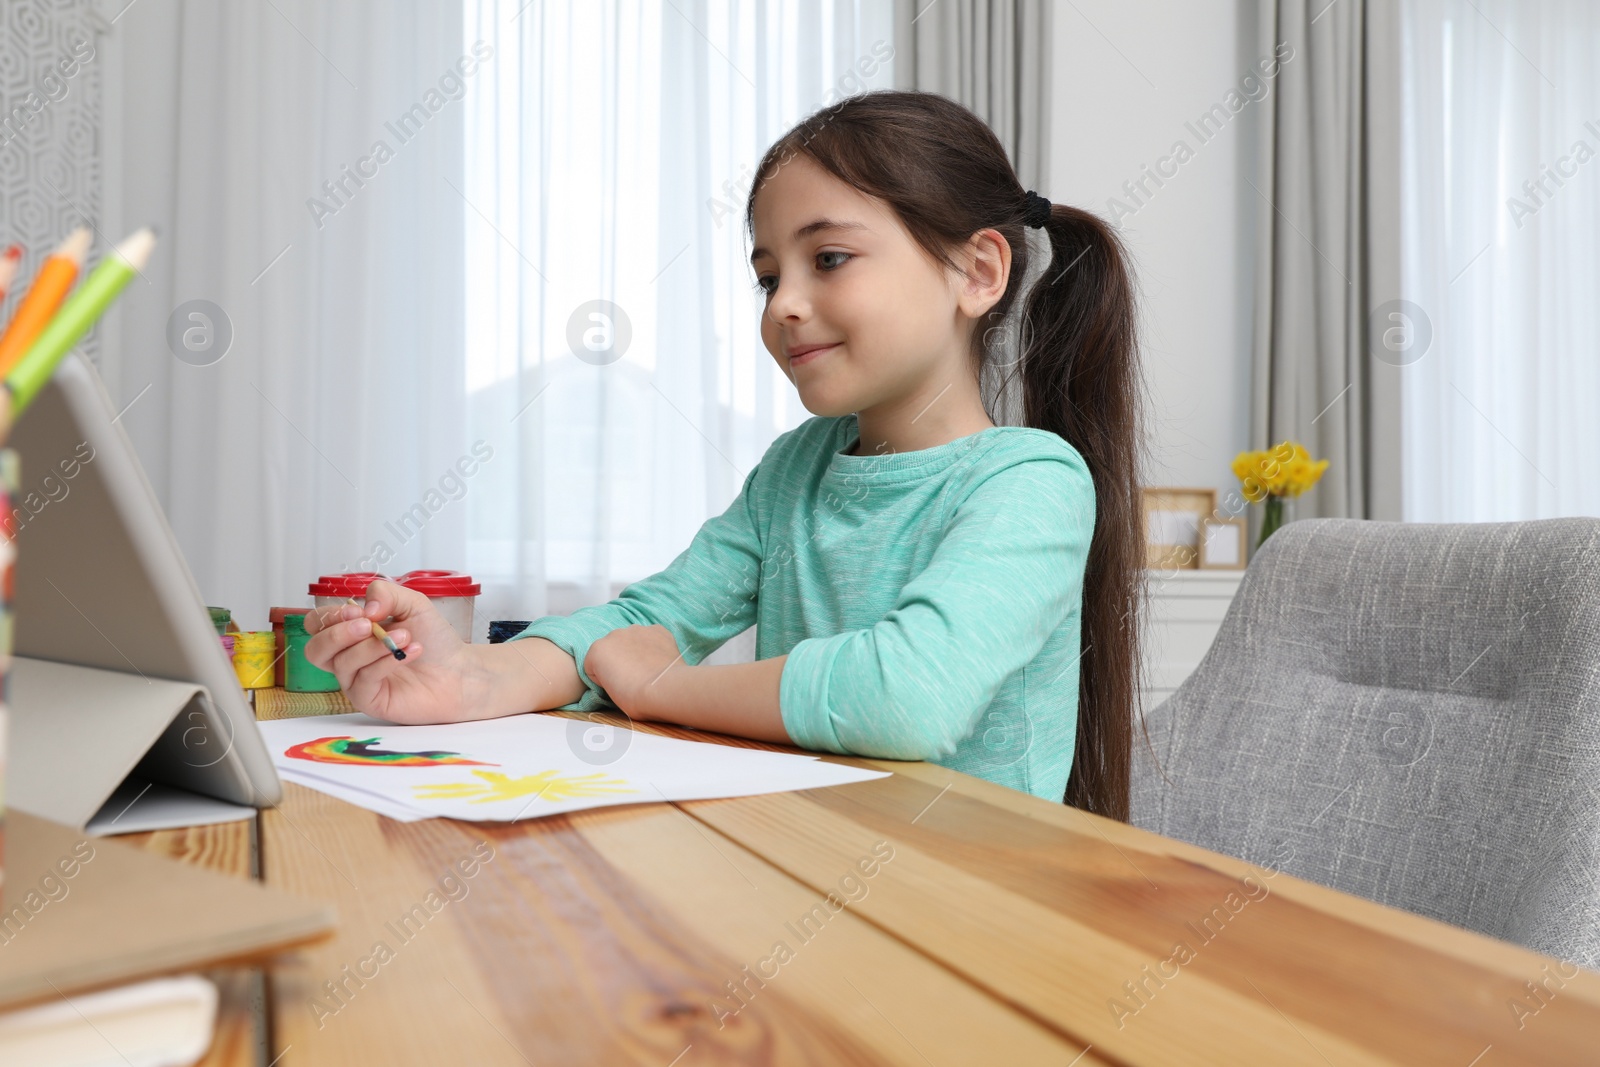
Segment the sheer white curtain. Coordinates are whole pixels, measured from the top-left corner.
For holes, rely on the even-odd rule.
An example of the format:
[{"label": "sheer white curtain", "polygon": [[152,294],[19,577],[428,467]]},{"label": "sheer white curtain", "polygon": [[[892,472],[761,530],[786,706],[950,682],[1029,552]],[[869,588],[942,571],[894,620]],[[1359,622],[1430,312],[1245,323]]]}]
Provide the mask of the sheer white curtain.
[{"label": "sheer white curtain", "polygon": [[[484,91],[485,71],[462,41],[460,0],[258,0],[221,4],[206,0],[145,0],[122,8],[105,36],[105,216],[91,220],[108,242],[147,223],[161,234],[155,257],[102,328],[102,372],[207,602],[229,606],[245,629],[265,629],[270,605],[304,603],[308,581],[327,571],[461,565],[476,479],[464,480],[456,464],[474,462],[463,413],[463,209],[461,196],[463,102]],[[228,350],[186,351],[169,343],[169,321],[192,301],[207,301],[215,329],[232,328]]]},{"label": "sheer white curtain", "polygon": [[810,416],[758,340],[759,307],[742,224],[743,201],[762,153],[793,121],[845,94],[892,86],[892,1],[598,0],[467,0],[463,39],[490,41],[498,57],[481,93],[468,99],[463,198],[466,223],[466,371],[470,435],[495,449],[469,499],[468,563],[485,585],[483,608],[493,617],[530,618],[607,600],[627,583],[659,570],[686,547],[702,522],[725,509],[772,439]]},{"label": "sheer white curtain", "polygon": [[1600,4],[1583,0],[1407,0],[1403,10],[1403,289],[1422,312],[1394,326],[1418,331],[1410,340],[1396,333],[1395,358],[1403,367],[1405,517],[1413,521],[1499,521],[1600,513],[1600,417],[1600,164]]}]

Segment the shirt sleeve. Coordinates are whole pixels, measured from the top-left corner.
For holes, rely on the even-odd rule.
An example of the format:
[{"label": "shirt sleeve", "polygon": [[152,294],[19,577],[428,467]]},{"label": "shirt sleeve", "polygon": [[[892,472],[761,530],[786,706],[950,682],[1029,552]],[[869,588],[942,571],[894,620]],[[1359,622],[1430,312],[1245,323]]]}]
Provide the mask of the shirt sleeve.
[{"label": "shirt sleeve", "polygon": [[905,585],[885,618],[868,628],[799,641],[789,653],[780,680],[780,709],[784,727],[796,744],[809,749],[906,760],[947,759],[973,730],[1007,678],[1030,662],[1070,612],[1081,605],[1084,572],[1095,519],[1094,487],[1086,465],[1074,450],[1070,457],[1025,460],[989,476],[956,508],[927,567]]},{"label": "shirt sleeve", "polygon": [[511,640],[542,636],[572,655],[587,692],[576,702],[561,709],[588,711],[617,706],[583,668],[590,645],[612,630],[631,625],[662,625],[670,631],[687,664],[694,665],[755,622],[762,554],[756,507],[751,493],[760,463],[746,478],[740,493],[726,511],[704,523],[687,548],[662,571],[626,586],[617,598],[600,605],[582,608],[566,616],[545,616]]}]

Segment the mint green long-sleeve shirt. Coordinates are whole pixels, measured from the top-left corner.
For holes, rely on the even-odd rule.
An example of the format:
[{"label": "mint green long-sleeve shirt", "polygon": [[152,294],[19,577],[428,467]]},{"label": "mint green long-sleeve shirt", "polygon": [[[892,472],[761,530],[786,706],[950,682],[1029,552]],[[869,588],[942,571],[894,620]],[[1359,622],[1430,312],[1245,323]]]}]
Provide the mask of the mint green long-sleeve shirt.
[{"label": "mint green long-sleeve shirt", "polygon": [[780,708],[785,729],[797,745],[813,750],[897,759],[928,760],[1052,800],[1063,799],[1076,737],[1083,576],[1095,518],[1094,486],[1083,457],[1057,434],[1030,428],[996,426],[933,448],[887,455],[846,455],[858,439],[855,415],[813,418],[775,439],[726,512],[705,522],[688,547],[661,572],[631,584],[609,603],[537,620],[518,637],[545,637],[572,655],[588,691],[567,709],[586,710],[616,706],[582,668],[589,646],[611,630],[630,625],[661,625],[670,631],[691,666],[754,623],[757,627],[756,659],[788,655],[780,680]]}]

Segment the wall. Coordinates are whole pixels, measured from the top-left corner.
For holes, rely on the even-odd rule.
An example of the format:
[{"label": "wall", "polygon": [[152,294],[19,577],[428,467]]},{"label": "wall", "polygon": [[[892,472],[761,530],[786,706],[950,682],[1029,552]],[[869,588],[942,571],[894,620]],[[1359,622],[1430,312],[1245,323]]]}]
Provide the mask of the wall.
[{"label": "wall", "polygon": [[[87,0],[72,0],[58,5],[7,3],[0,7],[0,249],[16,242],[26,250],[8,309],[12,309],[46,256],[72,229],[87,222],[100,226],[102,24]],[[90,256],[91,266],[115,242],[125,234],[98,234]],[[100,330],[97,326],[79,347],[86,357],[98,364]]]},{"label": "wall", "polygon": [[[1252,188],[1260,109],[1250,98],[1274,91],[1270,80],[1234,98],[1241,110],[1227,113],[1226,98],[1270,47],[1256,44],[1256,0],[1207,0],[1203,3],[1149,0],[1076,0],[1053,11],[1050,196],[1116,219],[1135,261],[1143,302],[1141,319],[1151,445],[1147,484],[1218,488],[1219,503],[1236,484],[1230,460],[1248,444],[1253,229],[1258,195]],[[1192,127],[1216,103],[1230,116],[1199,132]],[[1148,176],[1163,157],[1171,158],[1160,184]],[[1187,157],[1173,148],[1181,139],[1193,153]]]}]

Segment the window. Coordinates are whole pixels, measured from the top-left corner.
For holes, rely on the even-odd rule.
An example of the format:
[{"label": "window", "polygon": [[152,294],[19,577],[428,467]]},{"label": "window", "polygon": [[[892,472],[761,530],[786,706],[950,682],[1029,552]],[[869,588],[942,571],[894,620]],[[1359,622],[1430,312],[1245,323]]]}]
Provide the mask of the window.
[{"label": "window", "polygon": [[893,84],[891,0],[826,3],[679,3],[468,0],[463,40],[494,48],[479,93],[468,97],[465,171],[467,360],[471,437],[506,443],[481,477],[494,483],[471,499],[468,558],[493,612],[516,604],[523,617],[604,601],[627,583],[665,567],[706,519],[726,508],[772,439],[810,416],[759,341],[760,298],[753,288],[743,221],[744,199],[763,151],[795,121],[838,96]]},{"label": "window", "polygon": [[1505,521],[1600,513],[1600,420],[1594,413],[1600,397],[1600,158],[1600,80],[1595,73],[1600,47],[1600,5],[1489,0],[1408,0],[1403,11],[1402,287],[1418,310],[1397,328],[1427,331],[1430,339],[1407,354],[1403,381],[1405,518],[1414,521]]}]

